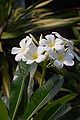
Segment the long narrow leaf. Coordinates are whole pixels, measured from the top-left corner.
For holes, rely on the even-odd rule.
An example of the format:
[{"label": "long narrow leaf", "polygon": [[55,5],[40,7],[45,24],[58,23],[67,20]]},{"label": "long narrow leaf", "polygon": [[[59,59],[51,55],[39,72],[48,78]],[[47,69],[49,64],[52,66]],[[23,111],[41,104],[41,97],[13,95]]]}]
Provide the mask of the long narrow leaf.
[{"label": "long narrow leaf", "polygon": [[14,118],[18,109],[22,96],[23,90],[25,83],[26,76],[28,75],[29,71],[29,66],[22,62],[20,62],[20,63],[17,67],[14,77],[12,83],[11,88],[10,103],[10,120],[14,120]]},{"label": "long narrow leaf", "polygon": [[[44,116],[46,116],[46,114],[48,114],[49,113],[48,117],[49,116],[52,114],[57,110],[57,107],[56,106],[57,106],[59,107],[62,106],[62,104],[66,104],[68,101],[72,100],[74,98],[77,96],[77,93],[72,93],[58,99],[52,102],[51,102],[45,106],[41,111],[39,111],[39,113],[35,116],[35,120],[39,119],[38,120],[44,119]],[[50,111],[52,111],[52,113]],[[60,106],[57,105],[60,105]],[[56,109],[55,109],[56,108]],[[51,113],[51,114],[50,113]]]},{"label": "long narrow leaf", "polygon": [[8,120],[8,112],[6,106],[2,100],[0,98],[0,120]]},{"label": "long narrow leaf", "polygon": [[[58,120],[56,119],[61,118],[59,117],[71,110],[71,106],[66,104],[67,105],[61,105],[57,110],[56,112],[55,110],[55,113],[51,115],[49,119],[48,120]],[[48,119],[44,119],[46,120]]]},{"label": "long narrow leaf", "polygon": [[48,0],[44,2],[42,2],[39,4],[34,7],[37,8],[42,7],[48,4],[54,0]]},{"label": "long narrow leaf", "polygon": [[61,87],[63,83],[63,79],[61,76],[59,80],[57,76],[57,79],[54,78],[56,77],[52,77],[52,78],[48,80],[46,84],[38,89],[35,93],[31,100],[27,105],[27,107],[23,115],[23,118],[21,119],[25,120],[29,120],[34,114],[38,112],[38,110],[39,110],[53,98],[57,93]]}]

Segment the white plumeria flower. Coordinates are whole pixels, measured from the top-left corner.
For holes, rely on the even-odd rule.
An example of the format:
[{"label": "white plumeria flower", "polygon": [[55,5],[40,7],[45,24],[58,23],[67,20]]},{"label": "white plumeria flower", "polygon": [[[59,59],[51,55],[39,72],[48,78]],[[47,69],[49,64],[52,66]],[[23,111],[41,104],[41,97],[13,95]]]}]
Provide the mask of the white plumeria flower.
[{"label": "white plumeria flower", "polygon": [[25,54],[29,51],[29,47],[32,42],[32,39],[28,36],[25,37],[27,38],[22,39],[20,43],[19,42],[20,47],[13,47],[11,53],[13,54],[17,54],[15,57],[16,62],[17,61],[20,61],[22,59],[23,60]]},{"label": "white plumeria flower", "polygon": [[43,47],[39,46],[40,47],[37,47],[33,45],[31,45],[29,50],[27,54],[23,56],[25,56],[25,61],[27,61],[26,64],[32,64],[34,62],[40,63],[40,62],[44,61],[46,57],[43,53],[44,51]]},{"label": "white plumeria flower", "polygon": [[40,39],[39,44],[40,46],[44,46],[46,51],[60,50],[63,49],[64,45],[63,44],[63,40],[59,39],[60,38],[55,38],[55,36],[51,34],[50,35],[46,35],[45,38],[47,39]]},{"label": "white plumeria flower", "polygon": [[74,42],[63,37],[58,33],[57,32],[53,32],[51,33],[60,39],[64,41],[64,46],[68,48],[69,51],[70,49],[70,51],[74,56],[74,58],[75,56],[77,60],[80,61],[80,57],[74,52]]},{"label": "white plumeria flower", "polygon": [[73,45],[74,45],[73,41],[67,39],[63,37],[58,33],[56,32],[52,32],[53,35],[57,37],[57,38],[62,40],[64,45],[65,47],[66,45],[69,49],[73,49]]},{"label": "white plumeria flower", "polygon": [[[57,68],[61,68],[65,65],[64,64],[67,66],[73,66],[74,64],[74,60],[73,62],[74,56],[69,50],[65,51],[65,50],[66,49],[55,52],[55,54],[53,53],[50,54],[50,56],[54,61],[54,66],[56,66]],[[55,58],[55,59],[54,60],[54,58]]]}]

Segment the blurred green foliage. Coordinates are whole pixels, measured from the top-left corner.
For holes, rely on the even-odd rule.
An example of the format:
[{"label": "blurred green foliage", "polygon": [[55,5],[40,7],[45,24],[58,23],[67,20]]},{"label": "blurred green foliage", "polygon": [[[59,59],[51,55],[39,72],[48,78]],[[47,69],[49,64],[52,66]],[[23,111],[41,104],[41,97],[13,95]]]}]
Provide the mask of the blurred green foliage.
[{"label": "blurred green foliage", "polygon": [[[11,120],[17,119],[15,120],[17,120],[21,118],[23,116],[23,120],[27,120],[32,117],[34,116],[34,120],[40,120],[38,119],[45,120],[53,120],[51,119],[57,120],[61,120],[65,119],[66,120],[70,118],[70,120],[77,120],[80,116],[79,114],[80,110],[80,63],[75,60],[75,66],[67,68],[66,66],[63,70],[58,70],[55,68],[48,68],[47,71],[51,74],[49,75],[54,76],[54,74],[58,74],[64,76],[64,85],[62,81],[63,85],[61,89],[56,89],[60,93],[58,93],[55,98],[53,102],[52,100],[49,105],[44,106],[44,101],[43,104],[37,103],[35,108],[33,105],[33,111],[30,111],[30,114],[26,113],[25,109],[25,108],[27,101],[26,92],[24,92],[24,88],[27,92],[27,89],[24,84],[27,79],[23,77],[24,76],[23,72],[26,72],[26,67],[24,71],[24,63],[19,64],[21,68],[18,72],[20,79],[16,79],[17,80],[13,82],[12,77],[13,79],[15,69],[17,64],[14,60],[14,58],[11,54],[11,49],[15,44],[17,47],[17,43],[28,34],[32,33],[36,34],[36,38],[40,32],[40,31],[45,34],[45,30],[48,33],[55,30],[61,31],[62,28],[67,28],[67,29],[72,31],[72,35],[71,35],[75,45],[75,50],[80,56],[80,9],[76,7],[74,8],[69,8],[56,11],[55,12],[47,6],[52,4],[53,0],[45,0],[47,1],[39,0],[35,1],[35,2],[26,8],[18,7],[14,7],[16,3],[16,0],[0,0],[0,71],[1,97],[6,96],[10,99],[10,93],[15,92],[15,93],[11,99],[12,108],[10,108],[10,110],[6,109],[6,105],[4,104],[2,100],[0,100],[0,120],[7,120],[8,118],[7,117],[8,115],[7,111],[14,110],[11,114]],[[33,77],[37,80],[39,84],[39,77],[37,77],[42,75],[41,74],[38,70],[37,72],[38,74]],[[38,88],[38,90],[35,94],[32,99],[36,96],[36,97],[39,95],[36,95],[38,91],[44,92],[41,90],[45,87],[41,88]],[[38,109],[36,108],[39,104],[42,105],[43,106]],[[29,101],[31,102],[27,104],[30,105],[30,109],[32,106],[32,101]],[[20,104],[24,104],[24,108],[19,106]],[[64,34],[67,34],[66,29],[64,29]],[[24,78],[24,81],[19,81],[21,79]],[[40,95],[40,99],[43,101],[43,99]],[[3,115],[3,111],[5,111],[5,116]],[[29,117],[25,118],[26,114]],[[25,110],[24,116],[22,114]],[[34,114],[38,112],[39,110],[39,114]],[[50,112],[51,116],[47,113]],[[46,72],[46,77],[48,78],[47,74]],[[60,101],[64,101],[64,105],[62,102]],[[23,108],[23,112],[20,110]],[[20,116],[19,112],[22,112]],[[17,90],[15,88],[18,86]],[[76,114],[75,116],[74,118],[74,113]],[[25,77],[28,77],[27,74]],[[69,101],[69,104],[66,103]],[[11,89],[10,91],[10,87],[11,85]],[[44,113],[42,116],[42,112]],[[76,98],[73,100],[71,99]],[[68,98],[67,95],[65,95],[68,94]],[[56,77],[55,80],[57,79]],[[52,83],[47,83],[50,84]],[[37,101],[40,102],[42,101]]]}]

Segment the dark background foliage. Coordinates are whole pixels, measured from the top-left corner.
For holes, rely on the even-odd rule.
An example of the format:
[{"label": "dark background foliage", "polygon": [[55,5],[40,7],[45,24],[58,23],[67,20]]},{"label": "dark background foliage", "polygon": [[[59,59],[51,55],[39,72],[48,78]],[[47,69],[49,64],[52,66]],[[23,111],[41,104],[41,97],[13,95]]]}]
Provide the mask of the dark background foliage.
[{"label": "dark background foliage", "polygon": [[[53,11],[54,14],[58,13],[57,14],[57,15],[61,13],[62,14],[64,9],[65,12],[68,8],[70,13],[71,9],[72,11],[74,7],[75,10],[75,8],[80,9],[80,0],[64,0],[66,1],[62,0],[53,0],[51,3],[46,6],[48,8]],[[3,46],[3,50],[7,53],[5,55],[8,61],[9,65],[9,67],[8,65],[10,71],[8,71],[10,74],[11,80],[13,77],[12,73],[11,75],[12,68],[10,66],[14,63],[15,63],[13,59],[15,58],[11,55],[10,54],[11,48],[16,45],[18,45],[18,41],[19,42],[21,38],[17,38],[17,42],[14,42],[15,39],[6,41],[7,40],[3,40],[6,42],[2,42]],[[53,31],[57,31],[60,32],[61,35],[65,37],[70,39],[74,39],[76,38],[71,27],[61,27],[59,28],[54,28]],[[26,8],[35,3],[39,1],[36,0],[16,0],[15,5],[14,3],[14,8],[20,7],[20,6],[24,8]],[[52,29],[47,31],[48,30],[45,29],[41,30],[41,31],[44,35],[49,33],[52,32]],[[34,34],[34,36],[38,36],[40,35],[40,30],[38,31],[33,32]],[[4,53],[1,53],[0,60],[1,61],[4,55],[2,54]],[[0,88],[1,90],[2,82],[2,81],[0,81]],[[0,79],[2,79],[2,74],[0,74]],[[6,0],[2,1],[5,2],[5,5],[7,1]],[[74,17],[74,12],[73,15]],[[2,4],[1,2],[0,4]],[[63,15],[62,16],[63,18]]]},{"label": "dark background foliage", "polygon": [[[35,9],[35,4],[38,3],[45,1],[43,0],[15,0],[15,4],[13,5],[14,1],[12,4],[12,9],[11,13],[7,16],[6,10],[6,6],[7,0],[2,0],[0,2],[0,4],[1,16],[3,20],[0,19],[0,28],[2,28],[5,22],[6,24],[1,34],[0,43],[2,46],[2,51],[0,51],[0,91],[1,97],[5,96],[9,97],[6,92],[6,88],[8,88],[8,92],[12,92],[12,90],[16,92],[20,92],[20,89],[16,89],[15,85],[16,83],[17,87],[21,87],[22,83],[22,79],[23,78],[19,78],[14,81],[16,82],[12,82],[16,67],[18,63],[14,61],[14,57],[15,56],[11,55],[11,50],[13,46],[18,46],[18,45],[22,38],[23,38],[30,33],[32,33],[34,37],[38,39],[41,33],[42,33],[44,37],[46,34],[50,34],[52,31],[56,31],[60,33],[63,37],[70,39],[74,41],[75,49],[75,50],[80,57],[80,9],[80,0],[54,0],[47,5],[45,5],[39,9]],[[66,94],[73,93],[73,98],[76,97],[75,99],[69,102],[72,108],[73,108],[70,112],[59,119],[64,120],[68,119],[68,118],[76,120],[75,117],[79,117],[80,105],[80,64],[75,58],[75,65],[72,67],[65,67],[61,70],[59,70],[53,67],[49,69],[49,67],[46,71],[46,81],[52,76],[58,75],[62,75],[64,78],[64,83],[62,88],[55,97],[54,100],[56,100],[66,95]],[[19,118],[20,116],[24,111],[26,105],[27,99],[27,87],[28,83],[26,83],[23,91],[22,100],[18,102],[18,106],[20,102],[20,105],[16,115],[16,120],[18,115]],[[39,79],[38,81],[35,74],[34,79],[35,79],[34,88],[34,92],[39,86]],[[15,97],[17,102],[18,95],[16,98],[16,94],[15,93],[13,97],[11,100],[13,101],[11,101],[13,105],[15,104],[16,106],[16,102],[14,103],[13,99]],[[37,74],[41,77],[42,69],[40,65],[38,71],[39,72],[41,72]],[[20,73],[25,71],[24,70],[20,71],[21,70],[18,70],[19,74],[23,77],[23,74]],[[26,67],[25,64],[21,64],[22,68]],[[32,7],[28,12],[27,9],[28,8],[32,6]],[[73,116],[73,115],[76,111],[76,115]],[[51,15],[46,15],[46,13],[48,13]],[[12,86],[10,91],[10,88],[11,84]],[[37,115],[36,114],[35,120],[36,120]],[[13,113],[15,108],[14,108],[12,112]],[[21,8],[26,8],[25,10]],[[2,5],[4,9],[2,9]],[[3,17],[4,15],[5,13],[5,17]],[[46,20],[46,23],[45,21],[41,20]],[[72,99],[72,96],[71,98],[68,99]],[[10,0],[8,0],[8,1],[12,1]],[[60,22],[58,20],[59,18]],[[46,25],[50,24],[49,25],[49,26]],[[21,81],[18,80],[21,79]]]}]

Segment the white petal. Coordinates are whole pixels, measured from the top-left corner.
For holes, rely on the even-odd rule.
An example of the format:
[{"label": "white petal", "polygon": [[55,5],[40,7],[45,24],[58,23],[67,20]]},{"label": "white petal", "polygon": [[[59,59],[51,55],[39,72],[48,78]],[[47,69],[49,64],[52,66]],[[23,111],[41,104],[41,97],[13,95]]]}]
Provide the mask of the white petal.
[{"label": "white petal", "polygon": [[58,32],[52,32],[52,34],[59,38],[63,38],[62,37]]},{"label": "white petal", "polygon": [[69,41],[69,40],[63,37],[60,39],[63,39],[63,41],[68,43]]},{"label": "white petal", "polygon": [[26,44],[26,38],[24,38],[24,40],[23,38],[19,44],[21,48],[25,48]]},{"label": "white petal", "polygon": [[67,66],[73,66],[74,65],[74,61],[72,59],[67,59],[69,60],[65,60],[63,63]]},{"label": "white petal", "polygon": [[55,38],[54,35],[53,35],[49,34],[51,35],[46,35],[45,37],[47,40],[54,41]]},{"label": "white petal", "polygon": [[32,40],[31,37],[27,36],[25,37],[27,38],[23,38],[27,40],[26,41]]},{"label": "white petal", "polygon": [[48,44],[47,40],[46,39],[42,39],[39,41],[39,45],[43,46]]},{"label": "white petal", "polygon": [[23,56],[24,55],[27,54],[30,48],[28,47],[23,50],[25,51],[22,51]]},{"label": "white petal", "polygon": [[26,47],[27,47],[32,43],[32,39],[28,36],[26,38],[27,42],[26,43]]},{"label": "white petal", "polygon": [[71,53],[69,49],[65,54],[65,59],[74,59],[74,54],[73,56],[72,51]]},{"label": "white petal", "polygon": [[62,39],[58,38],[55,39],[55,44],[63,44],[64,42]]},{"label": "white petal", "polygon": [[29,52],[23,56],[25,57],[24,60],[26,57],[27,61],[28,59],[33,60],[32,56],[30,52]]},{"label": "white petal", "polygon": [[12,54],[16,54],[21,52],[21,48],[15,47],[13,47],[11,53]]},{"label": "white petal", "polygon": [[46,52],[51,51],[52,53],[53,49],[47,46],[45,47],[45,51],[48,51]]},{"label": "white petal", "polygon": [[45,50],[45,47],[39,46],[37,49],[38,55],[42,54]]},{"label": "white petal", "polygon": [[27,58],[25,56],[22,56],[22,61],[25,61],[23,62],[27,61]]},{"label": "white petal", "polygon": [[32,40],[29,36],[26,36],[26,38],[22,39],[20,43],[19,44],[21,48],[23,48],[27,47],[31,44]]},{"label": "white petal", "polygon": [[69,42],[73,47],[74,43],[72,40],[69,40]]},{"label": "white petal", "polygon": [[39,63],[45,60],[45,55],[41,55],[35,60],[38,64]]},{"label": "white petal", "polygon": [[62,50],[60,51],[64,50],[64,45],[55,45],[55,49],[58,50]]},{"label": "white petal", "polygon": [[55,66],[60,69],[63,67],[63,63],[57,60],[54,61],[54,66]]},{"label": "white petal", "polygon": [[65,53],[65,48],[61,46],[62,49],[58,49],[57,51],[59,56],[61,53],[61,55]]},{"label": "white petal", "polygon": [[55,52],[54,51],[52,52],[49,51],[49,53],[48,51],[49,55],[53,60],[57,58],[58,56],[59,55]]},{"label": "white petal", "polygon": [[37,51],[37,47],[35,45],[31,44],[29,48],[29,51],[27,51],[31,53],[29,54],[32,54],[36,52]]},{"label": "white petal", "polygon": [[34,61],[35,60],[27,60],[26,64],[32,64]]},{"label": "white petal", "polygon": [[15,60],[19,62],[22,58],[23,54],[22,56],[22,53],[20,53],[15,56]]}]

